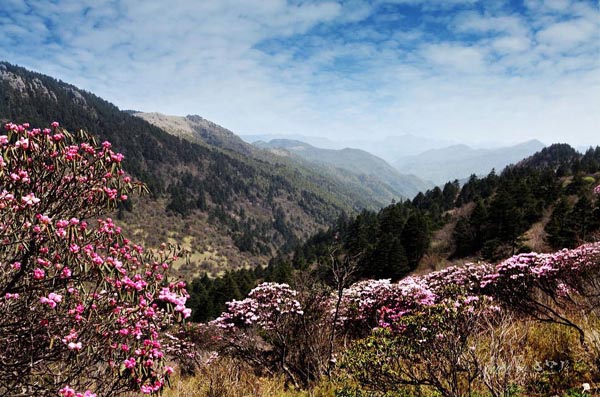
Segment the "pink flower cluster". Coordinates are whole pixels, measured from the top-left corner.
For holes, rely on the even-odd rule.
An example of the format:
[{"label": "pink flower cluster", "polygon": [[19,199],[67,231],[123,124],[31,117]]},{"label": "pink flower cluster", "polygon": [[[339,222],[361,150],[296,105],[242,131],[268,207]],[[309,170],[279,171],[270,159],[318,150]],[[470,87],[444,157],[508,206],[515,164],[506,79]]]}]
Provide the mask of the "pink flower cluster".
[{"label": "pink flower cluster", "polygon": [[91,392],[89,389],[82,393],[78,392],[77,392],[72,388],[69,386],[65,386],[59,390],[59,395],[62,397],[96,397],[96,394]]},{"label": "pink flower cluster", "polygon": [[[189,296],[187,293],[183,294],[174,292],[170,289],[174,286],[171,286],[171,288],[162,288],[159,294],[158,299],[175,305],[174,311],[182,314],[184,318],[188,318],[191,314],[191,309],[185,307],[185,304]],[[180,282],[176,285],[181,291],[185,291],[185,283]]]},{"label": "pink flower cluster", "polygon": [[54,309],[57,305],[59,303],[62,301],[62,296],[58,294],[54,293],[50,293],[47,297],[42,296],[40,299],[40,303],[43,304],[50,306],[50,308]]},{"label": "pink flower cluster", "polygon": [[239,301],[227,302],[228,309],[222,315],[211,323],[223,329],[230,330],[247,327],[255,325],[261,328],[269,330],[275,328],[279,321],[287,316],[297,316],[303,314],[301,306],[296,298],[297,292],[291,289],[288,284],[270,283],[263,283],[251,291],[246,299]]},{"label": "pink flower cluster", "polygon": [[381,326],[385,327],[396,321],[401,317],[407,314],[435,304],[439,301],[439,297],[420,277],[407,277],[393,284],[388,280],[369,280],[358,282],[343,292],[340,313],[340,321],[342,325],[347,326],[372,327]]},{"label": "pink flower cluster", "polygon": [[480,287],[492,294],[494,290],[505,289],[515,292],[519,289],[527,290],[536,285],[542,285],[561,284],[561,289],[564,293],[566,285],[576,282],[588,272],[598,270],[600,263],[600,242],[586,244],[574,249],[564,249],[551,254],[544,254],[532,253],[516,255],[502,262],[495,267],[494,271],[482,277]]}]

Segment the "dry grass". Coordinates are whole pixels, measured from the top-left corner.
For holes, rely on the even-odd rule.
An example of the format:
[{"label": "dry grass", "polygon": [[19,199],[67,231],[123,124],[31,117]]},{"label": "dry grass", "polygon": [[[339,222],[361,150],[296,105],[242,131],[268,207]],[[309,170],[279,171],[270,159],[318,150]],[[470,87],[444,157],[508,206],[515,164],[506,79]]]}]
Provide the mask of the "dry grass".
[{"label": "dry grass", "polygon": [[199,371],[194,377],[183,378],[177,375],[171,383],[172,388],[165,392],[164,397],[334,397],[335,391],[333,384],[325,381],[310,390],[297,391],[287,387],[283,377],[265,377],[254,374],[251,368],[240,364],[230,359],[222,359]]},{"label": "dry grass", "polygon": [[[191,279],[205,273],[216,276],[227,270],[233,270],[241,268],[253,268],[259,266],[264,266],[268,263],[269,257],[239,251],[229,234],[208,222],[207,213],[195,213],[194,218],[186,219],[179,216],[167,215],[164,210],[167,203],[163,198],[155,201],[144,198],[134,198],[134,213],[125,213],[125,218],[117,222],[124,230],[125,236],[147,247],[155,248],[164,243],[172,243],[177,244],[190,253],[187,260],[182,259],[175,264],[175,269],[178,275],[187,279]],[[117,218],[115,213],[112,218]]]},{"label": "dry grass", "polygon": [[[577,332],[564,326],[520,319],[507,314],[500,324],[496,322],[483,326],[483,330],[473,341],[483,373],[472,396],[492,396],[488,387],[494,388],[496,396],[527,397],[558,396],[578,396],[575,391],[580,390],[583,383],[589,383],[594,390],[600,390],[600,375],[596,363],[600,355],[600,320],[596,315],[580,319],[588,338],[586,347],[580,344]],[[338,389],[350,385],[353,390],[358,386],[341,369],[331,380],[324,378],[309,390],[298,390],[288,387],[283,376],[260,376],[251,367],[227,358],[222,358],[208,366],[198,370],[194,377],[175,376],[172,382],[172,388],[165,393],[165,397],[334,397]],[[419,388],[422,397],[433,397],[438,395],[426,388]],[[408,396],[417,389],[406,387],[404,395]]]}]

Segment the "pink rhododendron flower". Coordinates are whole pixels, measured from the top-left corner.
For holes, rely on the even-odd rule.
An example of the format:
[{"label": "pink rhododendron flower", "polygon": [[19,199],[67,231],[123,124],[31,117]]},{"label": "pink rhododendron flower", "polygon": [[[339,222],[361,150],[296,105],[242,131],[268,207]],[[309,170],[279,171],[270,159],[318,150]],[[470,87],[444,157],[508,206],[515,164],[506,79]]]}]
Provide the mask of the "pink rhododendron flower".
[{"label": "pink rhododendron flower", "polygon": [[40,199],[36,197],[35,197],[34,193],[30,193],[27,195],[22,197],[22,199],[21,199],[23,203],[29,206],[32,206],[40,202]]},{"label": "pink rhododendron flower", "polygon": [[34,279],[39,280],[43,279],[45,276],[45,272],[43,269],[37,268],[35,270],[34,268],[33,275]]},{"label": "pink rhododendron flower", "polygon": [[[58,123],[53,123],[52,128],[32,129],[26,124],[7,123],[4,127],[9,132],[0,136],[0,214],[3,239],[4,255],[0,260],[4,265],[4,292],[0,299],[0,314],[7,318],[18,318],[23,321],[12,322],[0,332],[0,347],[3,362],[27,364],[27,370],[1,375],[11,377],[7,384],[17,385],[15,391],[36,381],[32,376],[50,379],[58,367],[65,374],[80,370],[81,362],[91,363],[89,370],[100,376],[95,381],[99,394],[110,395],[110,390],[158,393],[164,386],[164,380],[169,371],[165,367],[165,352],[162,343],[162,331],[175,322],[190,315],[190,310],[185,305],[188,295],[183,284],[170,280],[167,273],[175,257],[175,250],[164,247],[160,252],[148,251],[120,236],[122,232],[112,219],[102,217],[116,209],[117,201],[125,199],[141,185],[133,180],[121,169],[122,155],[112,151],[110,143],[98,144],[85,132],[70,134],[60,128]],[[91,391],[76,392],[77,384],[71,383],[60,388],[59,396],[95,397]],[[27,349],[14,348],[12,336],[19,333],[36,335],[28,344]],[[58,387],[49,384],[39,389],[39,395],[54,395]],[[120,371],[106,371],[106,367],[117,368],[120,362],[129,369],[125,375]],[[55,354],[49,348],[61,353],[68,349],[72,354]],[[80,360],[71,360],[75,352]]]},{"label": "pink rhododendron flower", "polygon": [[66,346],[71,350],[81,350],[82,346],[82,343],[80,342],[71,342]]},{"label": "pink rhododendron flower", "polygon": [[136,366],[136,362],[135,358],[131,357],[128,359],[127,359],[123,362],[126,368],[130,369],[135,367]]}]

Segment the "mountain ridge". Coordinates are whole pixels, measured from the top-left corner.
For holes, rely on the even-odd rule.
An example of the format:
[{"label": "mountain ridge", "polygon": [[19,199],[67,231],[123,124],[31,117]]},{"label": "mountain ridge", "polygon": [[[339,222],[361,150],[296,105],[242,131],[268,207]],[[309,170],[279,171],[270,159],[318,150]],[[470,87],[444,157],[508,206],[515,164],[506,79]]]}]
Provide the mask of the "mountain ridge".
[{"label": "mountain ridge", "polygon": [[513,145],[490,149],[476,149],[464,144],[459,144],[437,149],[431,149],[415,156],[409,156],[396,160],[393,164],[400,172],[412,173],[424,179],[430,180],[438,185],[450,180],[463,179],[472,174],[485,175],[493,169],[502,170],[505,166],[518,161],[542,149],[545,145],[538,140],[533,139]]}]

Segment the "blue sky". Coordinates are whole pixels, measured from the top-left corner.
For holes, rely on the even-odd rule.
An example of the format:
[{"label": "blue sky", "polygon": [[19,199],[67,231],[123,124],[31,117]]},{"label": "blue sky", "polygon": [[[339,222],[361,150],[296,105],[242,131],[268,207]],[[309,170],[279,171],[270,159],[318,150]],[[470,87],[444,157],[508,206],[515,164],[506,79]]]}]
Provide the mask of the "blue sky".
[{"label": "blue sky", "polygon": [[600,13],[597,1],[543,0],[504,1],[500,0],[359,0],[327,1],[244,0],[165,1],[69,0],[62,1],[2,0],[0,10],[0,58],[53,76],[93,92],[123,108],[180,115],[199,114],[240,134],[297,134],[323,136],[339,141],[373,140],[408,133],[429,138],[468,142],[512,143],[536,137],[546,143],[564,141],[576,144],[600,144]]}]

